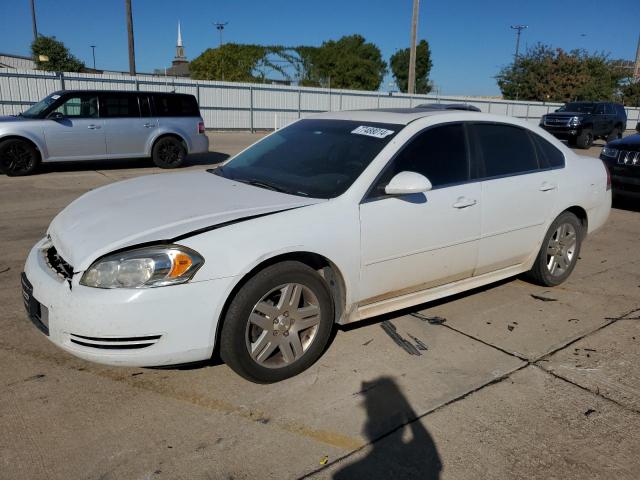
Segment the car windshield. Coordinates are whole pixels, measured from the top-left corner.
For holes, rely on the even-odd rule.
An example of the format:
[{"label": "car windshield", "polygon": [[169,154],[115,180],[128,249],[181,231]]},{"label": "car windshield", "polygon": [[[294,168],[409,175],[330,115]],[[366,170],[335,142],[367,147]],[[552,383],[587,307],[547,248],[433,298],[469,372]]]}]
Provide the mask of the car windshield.
[{"label": "car windshield", "polygon": [[223,177],[250,184],[291,194],[319,198],[333,198],[345,192],[382,149],[403,127],[403,125],[335,120],[309,120],[299,121],[272,134],[235,157],[226,164],[210,172]]},{"label": "car windshield", "polygon": [[51,94],[35,104],[21,114],[23,117],[32,118],[36,118],[40,117],[41,113],[45,110],[58,99],[61,97],[57,94]]},{"label": "car windshield", "polygon": [[562,112],[570,112],[589,113],[593,113],[596,105],[592,103],[572,102],[564,105],[557,111]]}]

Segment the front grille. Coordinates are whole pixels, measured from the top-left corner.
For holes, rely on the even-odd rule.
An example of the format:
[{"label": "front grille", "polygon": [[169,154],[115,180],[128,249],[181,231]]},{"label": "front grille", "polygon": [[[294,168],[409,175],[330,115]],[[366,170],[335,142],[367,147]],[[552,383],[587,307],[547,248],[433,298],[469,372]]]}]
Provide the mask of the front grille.
[{"label": "front grille", "polygon": [[547,126],[568,126],[569,122],[569,118],[547,117],[546,116],[544,123]]},{"label": "front grille", "polygon": [[631,151],[621,150],[618,155],[617,163],[623,165],[636,166],[640,166],[640,151]]},{"label": "front grille", "polygon": [[60,256],[54,246],[52,246],[46,250],[45,254],[45,258],[50,268],[55,271],[58,276],[66,280],[71,279],[73,275],[73,267]]},{"label": "front grille", "polygon": [[74,334],[70,334],[70,342],[74,344],[89,348],[113,350],[138,349],[149,347],[157,343],[162,335],[141,336],[133,337],[97,337]]}]

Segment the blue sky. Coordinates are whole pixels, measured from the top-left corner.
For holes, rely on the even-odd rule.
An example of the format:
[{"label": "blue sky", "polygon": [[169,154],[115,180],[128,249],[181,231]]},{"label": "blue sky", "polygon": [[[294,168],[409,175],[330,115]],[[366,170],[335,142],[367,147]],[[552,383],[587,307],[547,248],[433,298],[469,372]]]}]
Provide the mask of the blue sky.
[{"label": "blue sky", "polygon": [[[433,64],[431,78],[444,94],[475,95],[500,95],[493,77],[502,66],[511,61],[515,46],[515,33],[508,27],[513,24],[525,24],[530,27],[522,34],[522,48],[540,41],[565,49],[580,48],[608,53],[614,58],[634,59],[640,28],[640,0],[621,0],[614,3],[600,0],[420,0],[419,38],[426,38],[431,45]],[[135,32],[137,70],[144,73],[169,65],[175,50],[177,21],[181,20],[186,54],[191,59],[208,47],[218,46],[218,35],[211,23],[220,20],[229,22],[224,34],[224,42],[293,45],[320,45],[323,40],[336,39],[343,35],[358,33],[381,48],[386,62],[395,50],[408,46],[412,0],[325,0],[321,2],[273,0],[250,1],[228,0],[132,0]],[[97,68],[128,70],[124,0],[36,0],[39,33],[53,35],[65,43],[77,57],[92,66],[90,45],[96,45]],[[0,52],[28,54],[32,35],[30,19],[29,0],[0,0]],[[381,89],[388,89],[389,75]]]}]

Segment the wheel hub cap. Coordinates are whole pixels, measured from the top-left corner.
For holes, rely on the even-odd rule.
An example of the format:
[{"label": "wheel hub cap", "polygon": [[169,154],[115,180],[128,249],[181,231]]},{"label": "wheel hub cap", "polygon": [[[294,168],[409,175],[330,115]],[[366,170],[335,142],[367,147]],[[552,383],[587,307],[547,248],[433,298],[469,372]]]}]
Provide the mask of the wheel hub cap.
[{"label": "wheel hub cap", "polygon": [[306,285],[291,283],[279,286],[262,297],[254,307],[247,322],[246,335],[246,344],[248,351],[255,362],[264,367],[271,368],[281,368],[288,365],[301,358],[309,349],[316,337],[321,318],[321,312],[318,300],[314,293]]},{"label": "wheel hub cap", "polygon": [[560,224],[549,240],[547,247],[547,268],[550,274],[554,276],[561,276],[569,269],[574,261],[577,244],[577,234],[573,225],[569,223]]}]

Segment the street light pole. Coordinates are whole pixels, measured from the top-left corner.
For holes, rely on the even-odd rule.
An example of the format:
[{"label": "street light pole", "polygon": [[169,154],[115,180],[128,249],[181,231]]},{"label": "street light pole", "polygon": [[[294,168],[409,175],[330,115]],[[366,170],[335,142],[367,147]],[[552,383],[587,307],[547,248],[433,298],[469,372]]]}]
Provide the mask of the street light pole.
[{"label": "street light pole", "polygon": [[408,82],[408,94],[415,94],[416,59],[416,43],[417,27],[419,8],[419,0],[413,0],[412,24],[411,27],[411,39],[409,63]]},{"label": "street light pole", "polygon": [[517,61],[519,54],[519,48],[521,31],[529,27],[526,25],[513,25],[509,28],[513,29],[517,31],[516,38],[516,46],[514,59]]},{"label": "street light pole", "polygon": [[127,21],[128,41],[129,67],[130,75],[134,76],[136,75],[135,56],[134,38],[133,31],[133,24],[132,15],[131,0],[125,0],[126,14]]},{"label": "street light pole", "polygon": [[37,40],[38,36],[35,7],[35,0],[30,0],[31,13],[32,19],[32,25],[34,41]]},{"label": "street light pole", "polygon": [[214,24],[216,28],[219,32],[219,47],[222,45],[223,41],[223,33],[225,26],[229,23],[227,22],[216,22]]},{"label": "street light pole", "polygon": [[92,49],[93,65],[93,69],[96,70],[95,50],[96,46],[94,45],[90,45],[90,46]]}]

